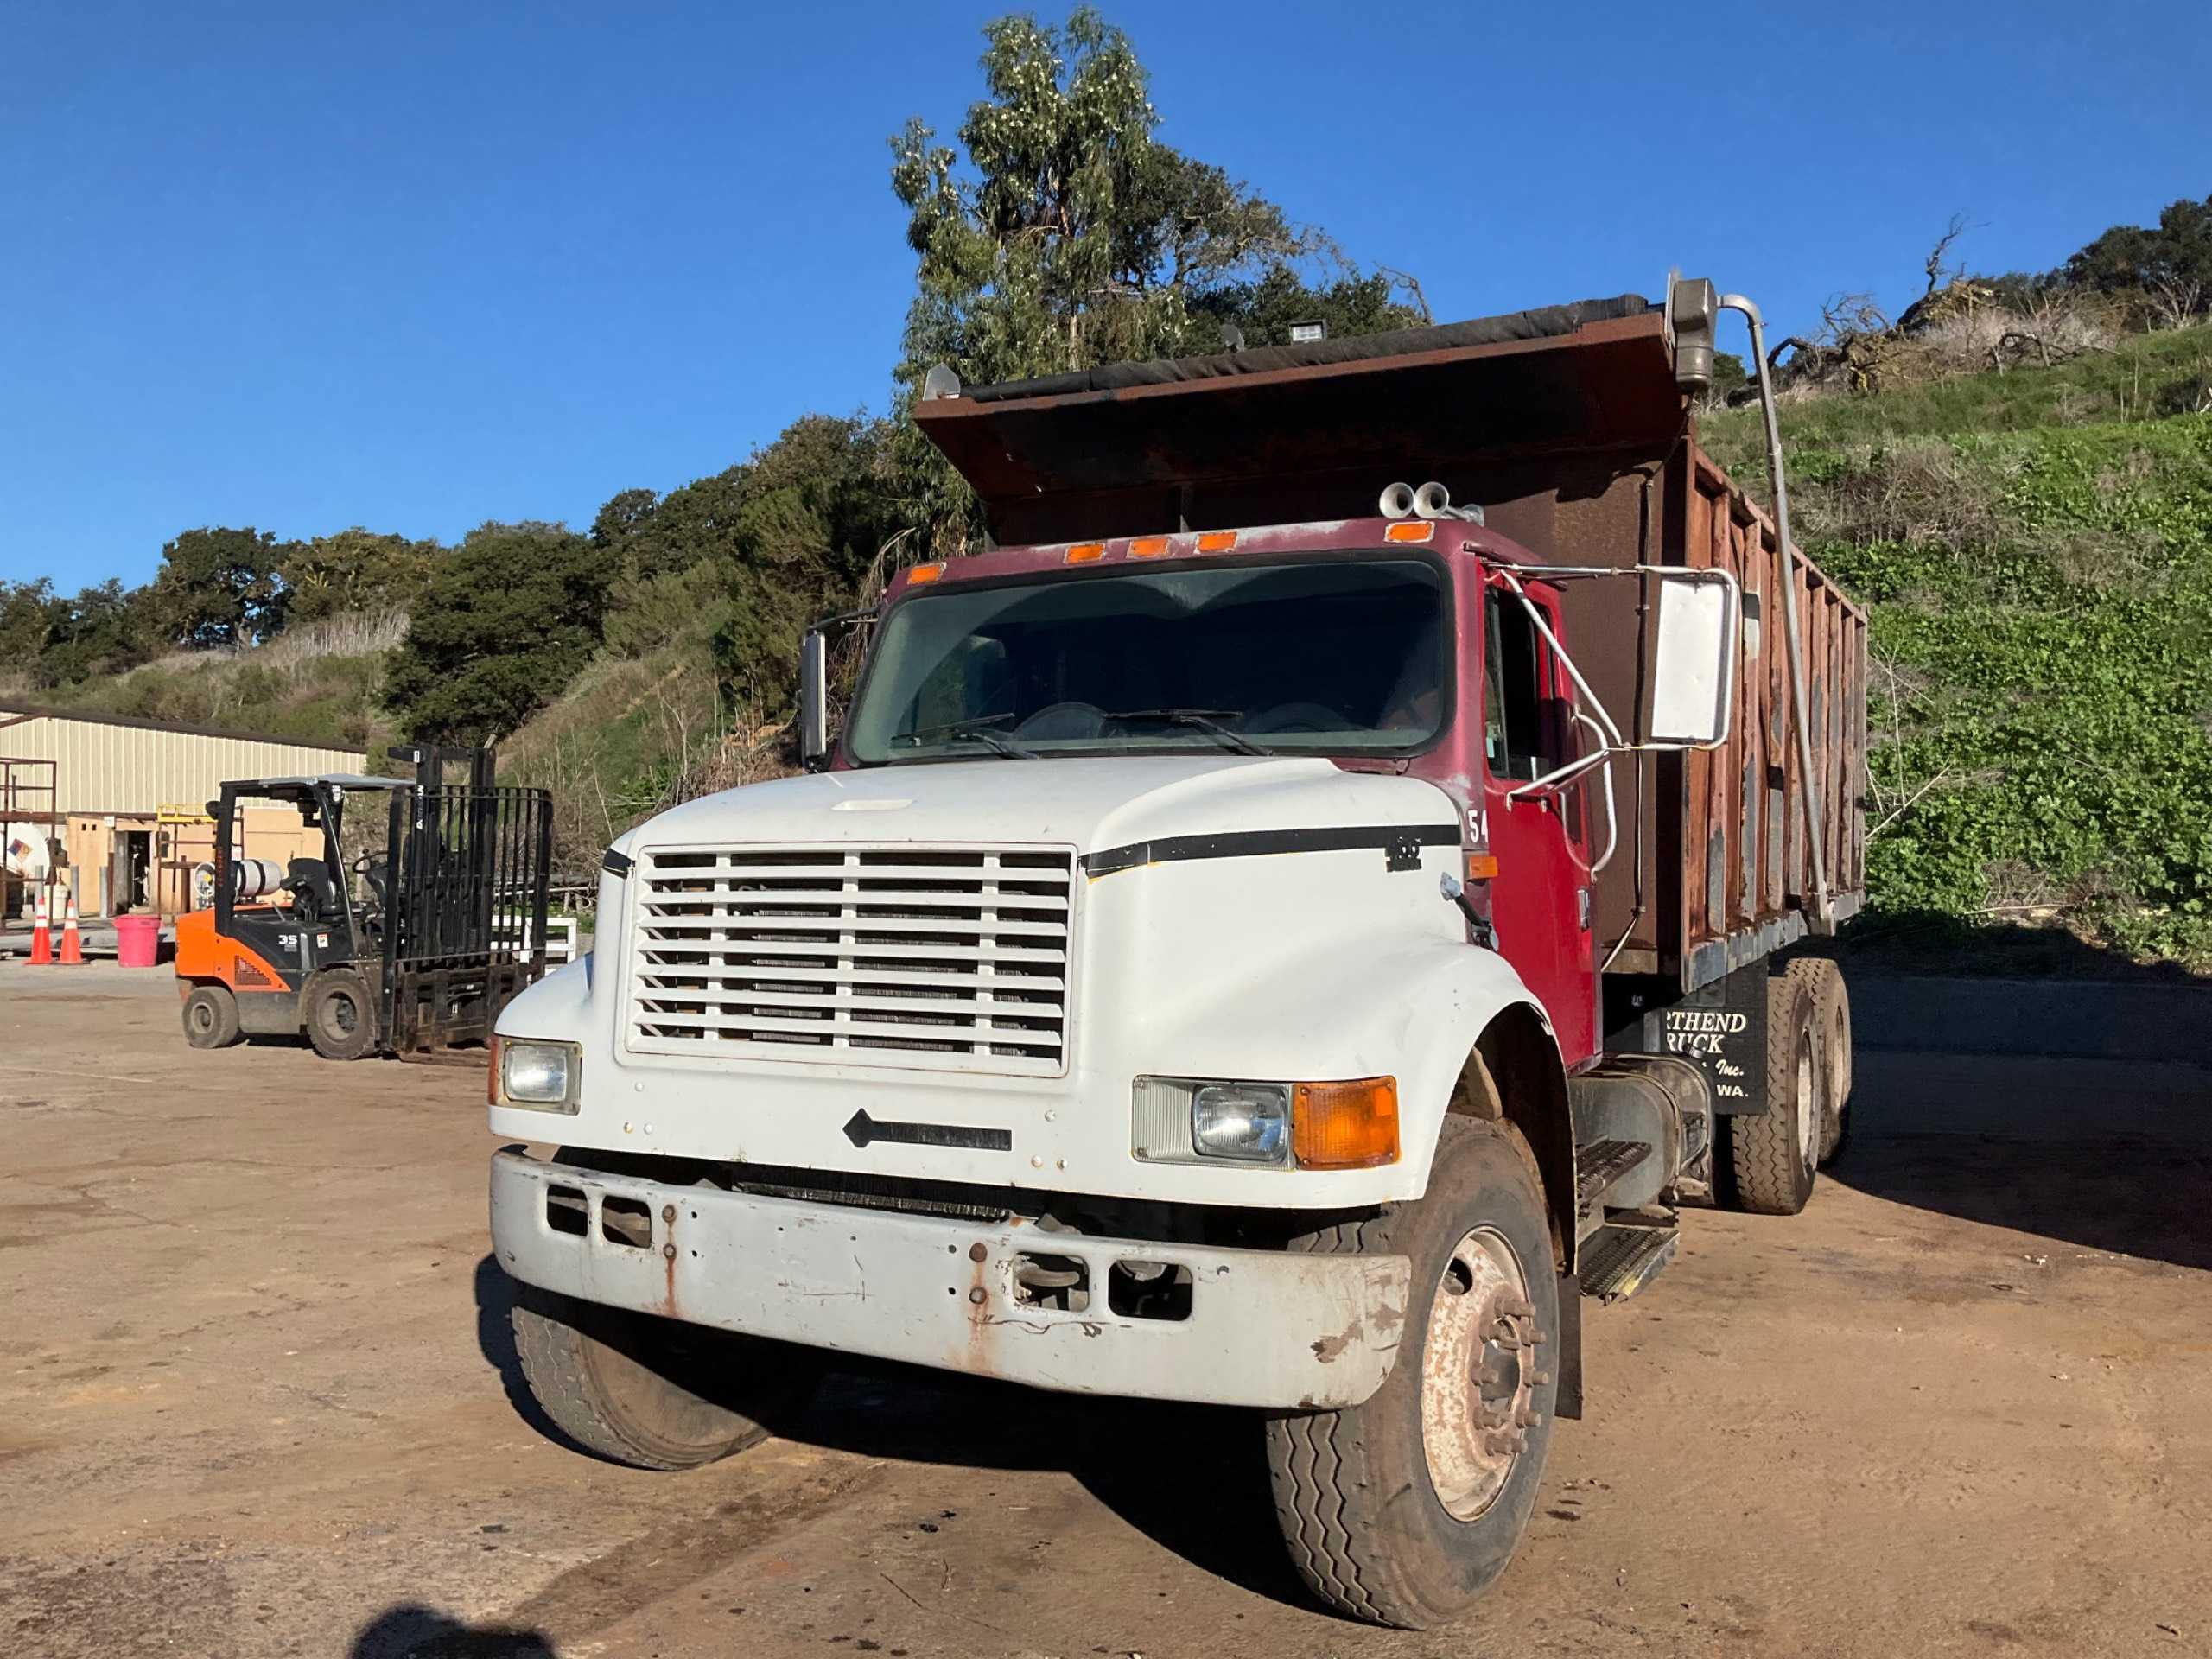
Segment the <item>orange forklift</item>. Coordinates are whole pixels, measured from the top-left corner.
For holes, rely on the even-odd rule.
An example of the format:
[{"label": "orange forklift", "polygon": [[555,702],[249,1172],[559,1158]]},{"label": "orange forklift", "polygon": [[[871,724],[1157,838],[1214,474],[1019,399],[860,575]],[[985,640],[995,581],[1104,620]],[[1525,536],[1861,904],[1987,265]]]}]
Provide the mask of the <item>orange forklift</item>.
[{"label": "orange forklift", "polygon": [[[305,1036],[324,1058],[351,1060],[374,1054],[441,1058],[460,1046],[485,1044],[504,1004],[544,973],[551,822],[546,791],[494,785],[491,751],[426,747],[392,750],[393,759],[414,764],[415,779],[337,774],[226,782],[207,810],[216,826],[213,905],[178,918],[175,961],[185,1037],[194,1048],[222,1048],[246,1036]],[[290,808],[320,855],[277,861],[243,856],[245,808]]]}]

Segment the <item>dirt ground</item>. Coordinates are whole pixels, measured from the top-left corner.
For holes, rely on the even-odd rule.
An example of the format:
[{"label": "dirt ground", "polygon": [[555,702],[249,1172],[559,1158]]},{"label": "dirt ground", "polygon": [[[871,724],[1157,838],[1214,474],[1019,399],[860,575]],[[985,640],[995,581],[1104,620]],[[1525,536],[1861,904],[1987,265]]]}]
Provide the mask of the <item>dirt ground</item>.
[{"label": "dirt ground", "polygon": [[1304,1601],[1272,1531],[1252,1422],[1230,1412],[1077,1402],[901,1370],[836,1378],[791,1437],[691,1476],[649,1476],[599,1464],[542,1433],[511,1395],[503,1280],[486,1257],[480,1073],[371,1063],[342,1068],[288,1047],[188,1052],[161,975],[0,968],[0,1653],[29,1656],[787,1656],[1394,1655],[2212,1655],[2212,1074],[2189,1068],[1865,1054],[1851,1147],[1797,1220],[1694,1214],[1680,1262],[1643,1297],[1587,1316],[1588,1420],[1560,1426],[1535,1530],[1478,1618],[1456,1631],[1409,1637],[1346,1624]]}]

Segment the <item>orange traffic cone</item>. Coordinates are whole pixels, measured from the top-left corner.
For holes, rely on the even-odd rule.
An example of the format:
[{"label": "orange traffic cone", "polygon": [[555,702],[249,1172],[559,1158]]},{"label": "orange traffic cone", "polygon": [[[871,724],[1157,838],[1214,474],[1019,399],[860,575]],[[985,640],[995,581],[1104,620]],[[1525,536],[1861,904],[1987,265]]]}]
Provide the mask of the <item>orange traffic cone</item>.
[{"label": "orange traffic cone", "polygon": [[48,889],[42,887],[36,891],[35,910],[35,920],[29,963],[34,965],[51,964],[54,960],[51,936]]},{"label": "orange traffic cone", "polygon": [[64,927],[58,961],[62,964],[82,964],[85,960],[82,950],[77,902],[73,889],[66,899]]}]

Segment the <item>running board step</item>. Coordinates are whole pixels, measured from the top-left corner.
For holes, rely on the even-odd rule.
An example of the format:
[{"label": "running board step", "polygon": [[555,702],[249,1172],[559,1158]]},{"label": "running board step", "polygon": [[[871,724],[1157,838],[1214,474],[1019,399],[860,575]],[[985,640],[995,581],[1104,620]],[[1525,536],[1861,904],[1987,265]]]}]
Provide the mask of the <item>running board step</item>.
[{"label": "running board step", "polygon": [[1584,1241],[1580,1254],[1578,1274],[1583,1293],[1609,1305],[1628,1298],[1646,1287],[1673,1259],[1680,1237],[1678,1225],[1616,1223],[1602,1226]]},{"label": "running board step", "polygon": [[1586,1220],[1622,1179],[1643,1164],[1654,1150],[1648,1141],[1610,1139],[1599,1141],[1580,1147],[1576,1152],[1578,1211]]}]

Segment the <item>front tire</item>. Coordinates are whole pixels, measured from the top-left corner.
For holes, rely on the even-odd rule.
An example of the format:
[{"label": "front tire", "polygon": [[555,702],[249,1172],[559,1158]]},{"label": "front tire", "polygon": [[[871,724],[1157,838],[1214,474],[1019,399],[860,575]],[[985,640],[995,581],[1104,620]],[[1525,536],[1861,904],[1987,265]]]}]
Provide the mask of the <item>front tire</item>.
[{"label": "front tire", "polygon": [[815,1391],[822,1365],[810,1351],[739,1337],[672,1320],[582,1301],[516,1281],[512,1324],[521,1368],[532,1396],[556,1426],[579,1445],[610,1460],[649,1471],[678,1471],[703,1465],[748,1447],[769,1435],[771,1421],[796,1414]]},{"label": "front tire", "polygon": [[1294,1249],[1408,1255],[1414,1270],[1400,1355],[1382,1388],[1362,1405],[1338,1411],[1274,1415],[1267,1421],[1268,1453],[1278,1515],[1294,1565],[1318,1598],[1357,1619],[1407,1629],[1428,1629],[1464,1614],[1505,1568],[1529,1522],[1549,1440],[1556,1395],[1555,1356],[1546,1346],[1559,1330],[1558,1286],[1549,1221],[1533,1156],[1510,1125],[1456,1116],[1446,1120],[1427,1197],[1311,1234]]},{"label": "front tire", "polygon": [[302,1001],[302,1023],[315,1051],[325,1059],[348,1061],[361,1058],[374,1052],[378,1045],[378,1014],[366,980],[352,969],[338,969],[318,975],[310,982]]},{"label": "front tire", "polygon": [[1756,1214],[1796,1215],[1805,1207],[1814,1186],[1824,1129],[1827,1090],[1815,993],[1814,963],[1799,962],[1768,981],[1767,1106],[1764,1113],[1726,1118],[1734,1198],[1739,1208]]}]

